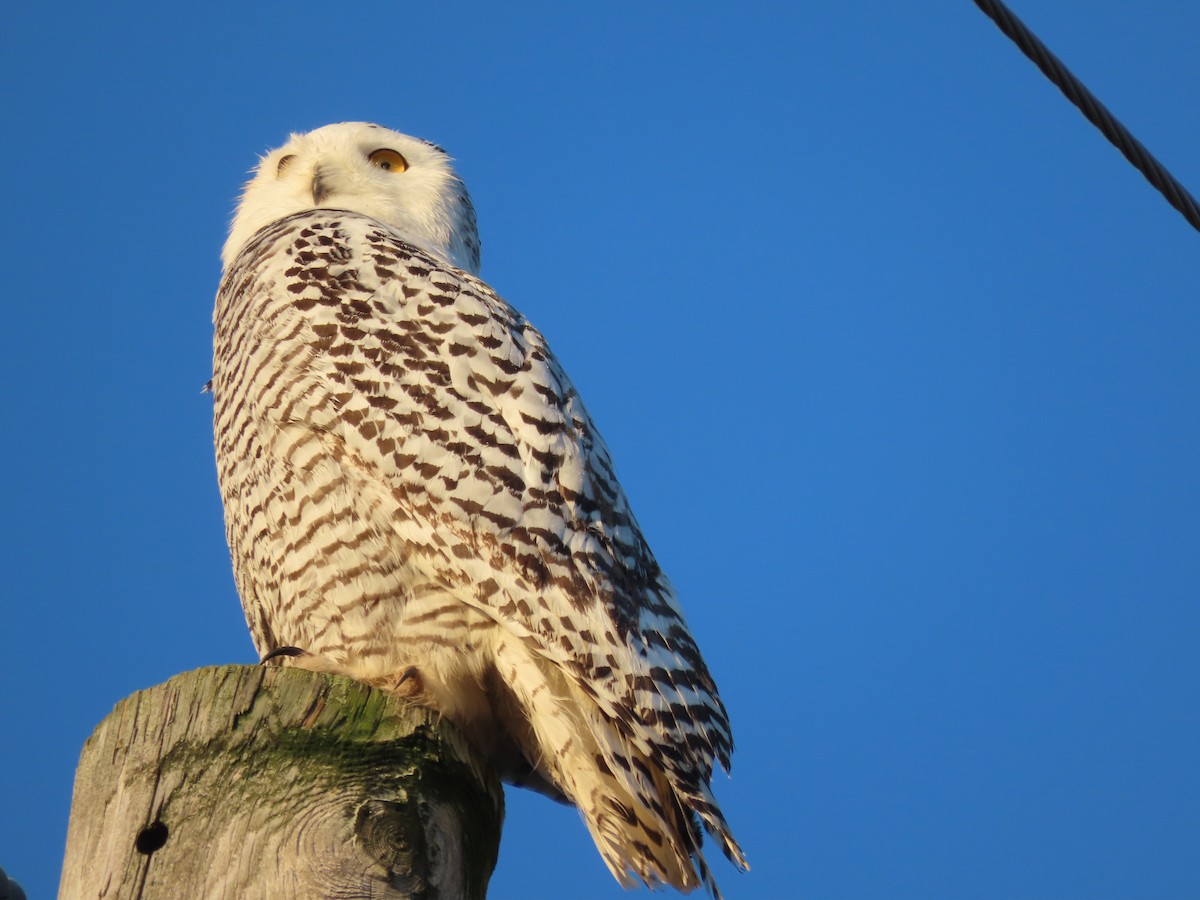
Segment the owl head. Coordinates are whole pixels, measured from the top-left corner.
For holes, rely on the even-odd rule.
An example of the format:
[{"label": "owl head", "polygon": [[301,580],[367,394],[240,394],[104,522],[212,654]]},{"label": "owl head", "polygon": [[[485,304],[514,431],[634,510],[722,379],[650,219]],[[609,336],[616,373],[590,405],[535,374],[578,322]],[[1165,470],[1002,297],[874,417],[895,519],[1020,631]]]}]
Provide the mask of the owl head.
[{"label": "owl head", "polygon": [[369,123],[350,122],[328,125],[305,134],[293,134],[285,145],[262,158],[240,199],[222,255],[226,269],[258,230],[284,217],[311,209],[344,209],[367,216],[390,226],[402,239],[452,265],[478,275],[480,250],[475,214],[465,187],[452,168],[450,157],[437,145]]}]

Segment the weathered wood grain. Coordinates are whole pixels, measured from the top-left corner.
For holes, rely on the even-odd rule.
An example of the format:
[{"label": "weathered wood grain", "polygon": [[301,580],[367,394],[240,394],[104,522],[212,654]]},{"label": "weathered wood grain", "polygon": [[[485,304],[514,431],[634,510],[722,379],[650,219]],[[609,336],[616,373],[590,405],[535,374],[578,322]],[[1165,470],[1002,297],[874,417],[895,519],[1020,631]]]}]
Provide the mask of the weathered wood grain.
[{"label": "weathered wood grain", "polygon": [[226,666],[189,672],[122,700],[85,743],[76,779],[59,900],[102,898],[400,898],[483,900],[496,857],[504,808],[500,785],[460,735],[434,714],[352,680],[290,668]]}]

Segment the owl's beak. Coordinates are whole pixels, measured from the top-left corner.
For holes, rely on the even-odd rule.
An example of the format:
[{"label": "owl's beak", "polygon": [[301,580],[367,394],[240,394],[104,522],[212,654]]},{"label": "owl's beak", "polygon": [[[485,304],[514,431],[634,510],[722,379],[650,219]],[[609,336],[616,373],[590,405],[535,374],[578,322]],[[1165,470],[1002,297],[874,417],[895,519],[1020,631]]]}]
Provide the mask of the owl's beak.
[{"label": "owl's beak", "polygon": [[311,187],[311,191],[314,205],[319,206],[333,192],[323,175],[319,166],[314,173]]}]

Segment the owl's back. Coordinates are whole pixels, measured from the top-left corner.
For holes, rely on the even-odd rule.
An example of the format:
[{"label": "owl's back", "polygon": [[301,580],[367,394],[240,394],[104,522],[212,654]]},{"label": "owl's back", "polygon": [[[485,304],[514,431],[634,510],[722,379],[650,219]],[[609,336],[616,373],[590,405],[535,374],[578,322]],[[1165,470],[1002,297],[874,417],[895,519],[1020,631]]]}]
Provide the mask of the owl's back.
[{"label": "owl's back", "polygon": [[641,535],[592,421],[539,333],[481,281],[412,247],[374,219],[336,210],[313,210],[277,221],[251,239],[226,271],[215,310],[214,381],[217,462],[235,576],[256,646],[262,655],[288,645],[306,653],[294,661],[402,691],[452,717],[510,778],[577,803],[609,867],[624,884],[629,870],[643,880],[688,888],[707,880],[695,814],[733,860],[744,862],[708,787],[714,760],[727,767],[732,746],[726,714],[668,583]]}]

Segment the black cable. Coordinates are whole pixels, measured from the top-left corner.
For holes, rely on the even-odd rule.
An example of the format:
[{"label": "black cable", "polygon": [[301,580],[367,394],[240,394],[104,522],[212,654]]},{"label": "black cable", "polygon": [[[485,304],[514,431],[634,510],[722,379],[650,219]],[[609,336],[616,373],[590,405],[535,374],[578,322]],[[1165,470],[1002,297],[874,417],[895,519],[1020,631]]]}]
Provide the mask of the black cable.
[{"label": "black cable", "polygon": [[1105,136],[1188,221],[1195,229],[1200,230],[1200,207],[1192,196],[1063,64],[1000,0],[973,0],[1022,51]]}]

